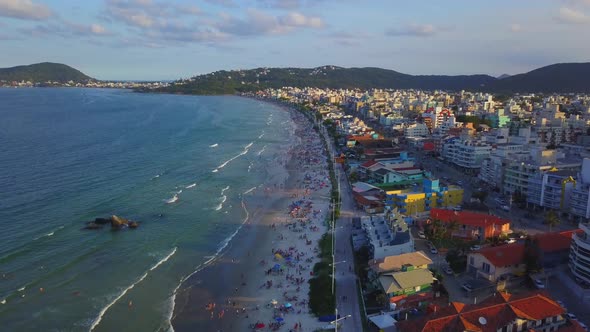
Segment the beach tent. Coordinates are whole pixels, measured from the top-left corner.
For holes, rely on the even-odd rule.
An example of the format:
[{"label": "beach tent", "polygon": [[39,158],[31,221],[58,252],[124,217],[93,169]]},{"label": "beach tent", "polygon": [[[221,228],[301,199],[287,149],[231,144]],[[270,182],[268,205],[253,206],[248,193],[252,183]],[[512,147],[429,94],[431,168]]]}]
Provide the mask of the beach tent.
[{"label": "beach tent", "polygon": [[278,303],[278,301],[274,299],[272,299],[270,303],[273,305],[277,305]]},{"label": "beach tent", "polygon": [[369,317],[369,320],[374,324],[380,329],[385,329],[391,327],[395,325],[396,321],[393,317],[387,314],[383,314],[377,316]]},{"label": "beach tent", "polygon": [[273,270],[280,270],[281,266],[280,264],[276,264],[273,266]]},{"label": "beach tent", "polygon": [[263,323],[258,323],[255,325],[255,329],[261,329],[265,328],[265,324]]},{"label": "beach tent", "polygon": [[287,303],[283,306],[285,306],[285,308],[291,308],[292,306],[292,304],[291,303]]},{"label": "beach tent", "polygon": [[281,322],[285,320],[281,317],[277,317],[274,319],[278,322]]}]

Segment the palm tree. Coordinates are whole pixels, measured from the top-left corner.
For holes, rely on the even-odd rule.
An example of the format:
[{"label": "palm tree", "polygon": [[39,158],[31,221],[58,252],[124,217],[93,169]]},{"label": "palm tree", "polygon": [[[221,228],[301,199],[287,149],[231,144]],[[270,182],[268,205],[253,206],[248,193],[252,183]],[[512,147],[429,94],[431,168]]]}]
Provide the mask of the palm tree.
[{"label": "palm tree", "polygon": [[453,220],[446,224],[446,226],[447,236],[452,237],[453,232],[459,229],[460,227],[460,225],[458,221],[457,220]]},{"label": "palm tree", "polygon": [[558,225],[560,222],[558,215],[554,212],[556,211],[550,210],[545,216],[545,221],[543,222],[549,226],[549,230],[550,232],[552,231],[552,227]]}]

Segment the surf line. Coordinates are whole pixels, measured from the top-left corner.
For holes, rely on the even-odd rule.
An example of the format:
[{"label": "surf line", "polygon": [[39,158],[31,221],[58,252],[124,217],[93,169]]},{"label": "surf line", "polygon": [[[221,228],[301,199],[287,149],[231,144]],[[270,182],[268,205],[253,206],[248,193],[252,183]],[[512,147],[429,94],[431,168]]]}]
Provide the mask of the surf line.
[{"label": "surf line", "polygon": [[139,279],[123,290],[124,291],[120,294],[112,301],[100,311],[98,317],[95,319],[90,328],[90,331],[94,330],[100,323],[104,315],[108,310],[111,307],[117,302],[124,296],[126,295],[128,291],[134,288],[135,286],[146,278],[149,272],[154,270],[162,264],[164,263],[176,253],[178,247],[174,247],[174,249],[166,256],[158,262],[142,275]]},{"label": "surf line", "polygon": [[243,151],[237,155],[226,161],[213,170],[211,171],[214,173],[218,172],[219,170],[223,168],[232,161],[248,153],[249,149],[254,143],[255,142],[250,142],[249,144],[245,146]]}]

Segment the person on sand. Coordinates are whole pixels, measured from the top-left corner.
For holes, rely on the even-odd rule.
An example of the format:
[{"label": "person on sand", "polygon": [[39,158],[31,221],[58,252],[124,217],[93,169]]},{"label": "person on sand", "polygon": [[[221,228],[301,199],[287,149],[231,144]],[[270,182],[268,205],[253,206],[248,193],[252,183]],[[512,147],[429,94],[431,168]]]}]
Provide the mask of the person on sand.
[{"label": "person on sand", "polygon": [[133,304],[133,302],[131,299],[128,304],[128,307],[131,308],[132,308]]}]

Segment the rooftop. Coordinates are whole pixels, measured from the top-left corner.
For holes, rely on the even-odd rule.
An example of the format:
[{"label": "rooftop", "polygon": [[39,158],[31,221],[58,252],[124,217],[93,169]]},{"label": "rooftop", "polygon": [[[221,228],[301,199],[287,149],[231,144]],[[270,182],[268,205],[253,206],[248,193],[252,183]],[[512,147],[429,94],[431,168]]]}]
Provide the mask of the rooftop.
[{"label": "rooftop", "polygon": [[510,220],[487,214],[469,211],[456,211],[444,209],[439,209],[433,208],[430,212],[430,218],[441,220],[443,222],[450,222],[455,221],[462,225],[468,225],[472,226],[485,227],[489,225],[500,225],[509,224]]},{"label": "rooftop", "polygon": [[380,273],[391,271],[400,271],[404,265],[419,266],[424,265],[428,265],[432,264],[432,260],[422,251],[416,251],[418,252],[407,253],[399,255],[385,257],[385,258],[374,260],[370,267],[378,273]]},{"label": "rooftop", "polygon": [[520,264],[523,262],[525,249],[524,244],[518,243],[514,243],[495,247],[489,247],[481,249],[471,254],[480,254],[484,256],[490,263],[497,267],[501,267]]}]

